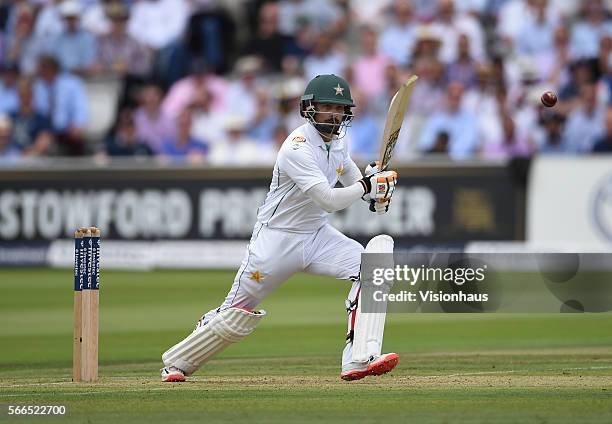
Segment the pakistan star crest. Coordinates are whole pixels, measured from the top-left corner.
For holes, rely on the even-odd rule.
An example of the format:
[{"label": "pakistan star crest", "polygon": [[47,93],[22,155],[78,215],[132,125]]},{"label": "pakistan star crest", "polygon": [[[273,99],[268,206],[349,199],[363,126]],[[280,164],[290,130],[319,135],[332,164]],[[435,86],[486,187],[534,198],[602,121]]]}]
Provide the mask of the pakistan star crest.
[{"label": "pakistan star crest", "polygon": [[250,273],[250,279],[256,281],[257,283],[261,283],[264,279],[263,274],[258,270],[255,271]]}]

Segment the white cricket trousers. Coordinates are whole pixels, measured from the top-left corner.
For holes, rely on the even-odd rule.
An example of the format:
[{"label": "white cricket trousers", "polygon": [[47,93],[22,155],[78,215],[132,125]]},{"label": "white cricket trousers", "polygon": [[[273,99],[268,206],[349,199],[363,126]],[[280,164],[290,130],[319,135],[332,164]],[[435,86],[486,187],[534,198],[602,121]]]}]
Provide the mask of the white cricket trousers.
[{"label": "white cricket trousers", "polygon": [[[346,236],[327,223],[312,234],[294,233],[271,228],[258,222],[255,227],[242,263],[237,273],[230,291],[221,305],[205,314],[202,320],[206,323],[219,312],[232,306],[253,309],[271,293],[294,274],[300,272],[329,276],[339,279],[352,280],[352,284],[346,305],[349,310],[348,323],[348,330],[351,335],[355,317],[354,307],[360,288],[359,276],[361,259],[361,254],[364,250],[362,245]],[[350,350],[345,349],[343,363],[350,358]]]}]

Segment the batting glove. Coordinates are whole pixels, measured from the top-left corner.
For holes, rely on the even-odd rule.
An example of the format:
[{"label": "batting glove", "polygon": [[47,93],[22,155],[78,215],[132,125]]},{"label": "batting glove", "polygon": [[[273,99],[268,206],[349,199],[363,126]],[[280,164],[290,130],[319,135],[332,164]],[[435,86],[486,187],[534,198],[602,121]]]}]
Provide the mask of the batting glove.
[{"label": "batting glove", "polygon": [[[372,201],[371,206],[374,210],[372,211],[378,214],[383,214],[387,212],[388,211],[391,200],[391,198],[388,199],[383,201]],[[369,209],[372,210],[372,208]]]},{"label": "batting glove", "polygon": [[381,172],[381,165],[380,161],[376,160],[368,164],[366,168],[365,167],[365,171],[364,175],[366,176],[370,176],[375,174],[379,172]]},{"label": "batting glove", "polygon": [[364,196],[367,200],[369,196],[370,205],[370,209],[373,213],[377,211],[374,203],[383,203],[391,199],[394,192],[397,179],[397,173],[394,171],[384,171],[365,177],[359,181],[362,185],[364,189]]},{"label": "batting glove", "polygon": [[[377,161],[373,161],[366,166],[364,173],[365,176],[368,177],[380,172],[380,161],[376,160]],[[371,199],[370,198],[369,191],[362,196],[362,200],[363,200],[368,203],[370,203]]]}]

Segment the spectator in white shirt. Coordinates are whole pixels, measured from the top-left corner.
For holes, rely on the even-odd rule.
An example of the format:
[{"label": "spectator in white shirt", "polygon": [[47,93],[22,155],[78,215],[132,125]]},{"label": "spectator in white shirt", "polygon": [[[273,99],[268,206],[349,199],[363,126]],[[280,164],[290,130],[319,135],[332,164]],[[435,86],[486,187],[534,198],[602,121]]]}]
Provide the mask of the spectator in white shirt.
[{"label": "spectator in white shirt", "polygon": [[334,39],[330,34],[324,32],[320,34],[315,43],[313,54],[307,57],[304,61],[304,74],[306,79],[310,80],[321,74],[329,74],[344,75],[346,70],[347,63],[344,53],[340,51]]},{"label": "spectator in white shirt", "polygon": [[64,24],[59,10],[59,6],[63,0],[52,0],[47,2],[38,13],[35,24],[35,35],[45,40],[51,41],[61,34],[64,30]]},{"label": "spectator in white shirt", "polygon": [[536,57],[541,54],[551,51],[553,49],[554,31],[559,21],[555,18],[547,15],[547,0],[533,0],[533,11],[523,23],[521,30],[516,40],[515,49],[516,54],[520,56],[526,55]]},{"label": "spectator in white shirt", "polygon": [[80,22],[80,17],[83,9],[77,0],[65,0],[59,7],[60,13],[64,21],[64,31],[57,36],[53,43],[52,51],[64,70],[81,75],[86,75],[92,72],[97,54],[97,42],[95,36],[87,30],[81,27]]},{"label": "spectator in white shirt", "polygon": [[[399,160],[409,160],[413,158],[418,150],[418,138],[429,117],[443,108],[446,101],[446,96],[444,82],[444,67],[438,60],[431,57],[422,57],[415,62],[414,71],[419,77],[418,83],[414,87],[411,102],[400,132],[396,148],[396,155]],[[378,104],[378,114],[383,117],[386,115],[389,101],[400,85],[394,84],[389,84],[389,89],[386,101]],[[402,82],[402,74],[397,74],[397,79]],[[389,75],[396,73],[390,70]]]},{"label": "spectator in white shirt", "polygon": [[138,0],[133,4],[128,25],[128,33],[137,40],[146,45],[155,49],[163,48],[180,37],[184,32],[190,11],[189,4],[186,0]]},{"label": "spectator in white shirt", "polygon": [[390,9],[394,2],[393,0],[379,0],[375,1],[369,0],[349,0],[350,14],[355,20],[358,25],[377,25],[384,20],[386,12]]},{"label": "spectator in white shirt", "polygon": [[604,131],[605,109],[600,107],[597,102],[597,90],[594,84],[583,85],[580,91],[580,102],[577,108],[570,112],[568,117],[564,135],[564,141],[569,151],[584,153],[591,151],[596,140],[601,137]]},{"label": "spectator in white shirt", "polygon": [[213,146],[225,139],[227,135],[225,131],[225,122],[226,118],[224,113],[215,110],[212,105],[214,104],[214,94],[210,91],[203,87],[198,87],[195,92],[193,100],[190,106],[192,113],[192,118],[191,135],[196,139],[207,140],[210,145]]},{"label": "spectator in white shirt", "polygon": [[267,145],[271,144],[275,136],[276,130],[279,126],[284,128],[284,126],[280,124],[280,118],[278,114],[276,101],[271,99],[267,91],[260,89],[256,94],[256,102],[255,107],[256,113],[253,119],[249,124],[247,132],[248,136],[252,138],[256,141],[261,144]]},{"label": "spectator in white shirt", "polygon": [[446,96],[444,86],[444,68],[442,64],[435,59],[428,57],[423,57],[414,63],[415,74],[419,76],[419,82],[414,86],[413,93],[413,98],[419,100],[410,103],[410,114],[416,114],[423,117],[429,116],[444,107]]},{"label": "spectator in white shirt", "polygon": [[441,56],[440,52],[441,50],[442,36],[439,25],[427,24],[417,26],[416,35],[416,39],[411,56],[412,63],[413,63],[422,58],[427,58],[437,60],[439,61]]},{"label": "spectator in white shirt", "polygon": [[416,40],[416,24],[413,17],[412,8],[411,4],[409,0],[396,0],[393,11],[394,22],[382,29],[379,39],[379,51],[392,59],[396,65],[404,66],[411,62],[411,56]]},{"label": "spectator in white shirt", "polygon": [[459,14],[455,13],[454,5],[452,0],[440,0],[437,14],[438,18],[435,23],[441,36],[442,42],[440,53],[440,60],[445,63],[450,63],[456,60],[458,56],[457,45],[457,41],[460,35],[464,34],[470,39],[471,57],[478,61],[485,60],[484,41],[484,36],[482,27],[474,17],[468,14]]},{"label": "spectator in white shirt", "polygon": [[468,13],[480,18],[484,14],[486,5],[487,7],[488,0],[455,0],[455,7],[458,13],[462,14],[464,13]]},{"label": "spectator in white shirt", "polygon": [[571,45],[578,58],[594,58],[598,56],[600,41],[604,36],[612,36],[612,21],[606,17],[606,10],[603,4],[602,0],[591,0],[583,2],[584,14],[584,19],[579,20],[572,28],[571,37]]},{"label": "spectator in white shirt", "polygon": [[277,89],[278,99],[278,109],[280,124],[287,128],[295,128],[303,124],[304,124],[304,118],[295,113],[295,110],[299,110],[300,104],[300,99],[303,93],[306,82],[301,78],[296,78],[294,77],[282,82]]},{"label": "spectator in white shirt", "polygon": [[246,121],[236,114],[226,117],[225,128],[227,135],[225,139],[212,145],[209,158],[211,164],[217,166],[241,166],[269,164],[274,163],[276,153],[272,147],[263,146],[245,135]]},{"label": "spectator in white shirt", "polygon": [[256,56],[244,56],[237,60],[235,67],[235,73],[238,78],[230,82],[225,96],[225,109],[243,117],[249,125],[254,119],[256,114],[257,96],[257,74],[262,68],[262,64],[260,58]]},{"label": "spectator in white shirt", "polygon": [[553,87],[559,87],[567,83],[569,78],[569,68],[572,57],[572,54],[569,42],[569,32],[567,26],[561,25],[554,30],[553,40],[554,38],[554,46],[549,50],[541,52],[534,58],[540,75],[540,80],[548,82]]},{"label": "spectator in white shirt", "polygon": [[482,144],[489,144],[494,143],[502,138],[502,131],[501,110],[499,102],[500,98],[505,100],[505,93],[499,93],[500,87],[493,78],[493,71],[491,67],[487,65],[480,65],[477,70],[477,83],[474,87],[470,87],[463,96],[462,107],[470,111],[477,118],[479,139]]},{"label": "spectator in white shirt", "polygon": [[331,31],[338,34],[345,25],[343,12],[337,1],[327,0],[281,0],[279,3],[279,29],[281,34],[288,36],[293,36],[298,30],[301,22],[308,22],[317,32],[322,31]]},{"label": "spectator in white shirt", "polygon": [[84,84],[81,79],[69,73],[61,71],[58,61],[54,57],[42,56],[38,64],[38,77],[34,83],[34,106],[36,110],[51,120],[61,154],[76,155],[82,155],[86,152],[85,131],[89,121],[88,103]]},{"label": "spectator in white shirt", "polygon": [[[507,0],[501,7],[498,17],[498,22],[496,28],[496,32],[506,46],[510,50],[514,49],[514,45],[523,30],[525,23],[532,19],[535,13],[535,9],[534,5],[536,0]],[[546,22],[560,22],[561,16],[557,9],[547,2],[546,7]],[[561,0],[566,2],[569,0]]]},{"label": "spectator in white shirt", "polygon": [[448,85],[447,92],[447,104],[446,109],[433,114],[425,125],[419,141],[419,147],[422,152],[440,152],[440,148],[444,145],[446,151],[452,159],[465,159],[473,156],[479,146],[477,119],[475,115],[471,112],[462,108],[461,104],[463,93],[463,87],[460,83],[452,82]]},{"label": "spectator in white shirt", "polygon": [[20,160],[22,156],[22,152],[20,150],[12,141],[12,122],[8,116],[0,114],[0,166],[17,164]]},{"label": "spectator in white shirt", "polygon": [[107,35],[111,30],[111,23],[106,10],[109,7],[115,7],[119,4],[123,6],[123,1],[119,0],[93,0],[95,2],[85,5],[82,15],[81,20],[83,27],[97,36]]}]

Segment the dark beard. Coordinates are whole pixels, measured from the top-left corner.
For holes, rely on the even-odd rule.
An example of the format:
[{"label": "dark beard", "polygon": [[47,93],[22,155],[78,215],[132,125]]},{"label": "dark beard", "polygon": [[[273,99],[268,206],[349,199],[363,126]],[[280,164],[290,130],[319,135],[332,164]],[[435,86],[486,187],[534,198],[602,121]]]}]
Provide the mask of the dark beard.
[{"label": "dark beard", "polygon": [[321,133],[328,134],[326,135],[332,136],[336,135],[335,136],[339,135],[341,125],[339,124],[335,124],[331,122],[326,122],[322,123],[317,123],[314,125],[317,130]]}]

